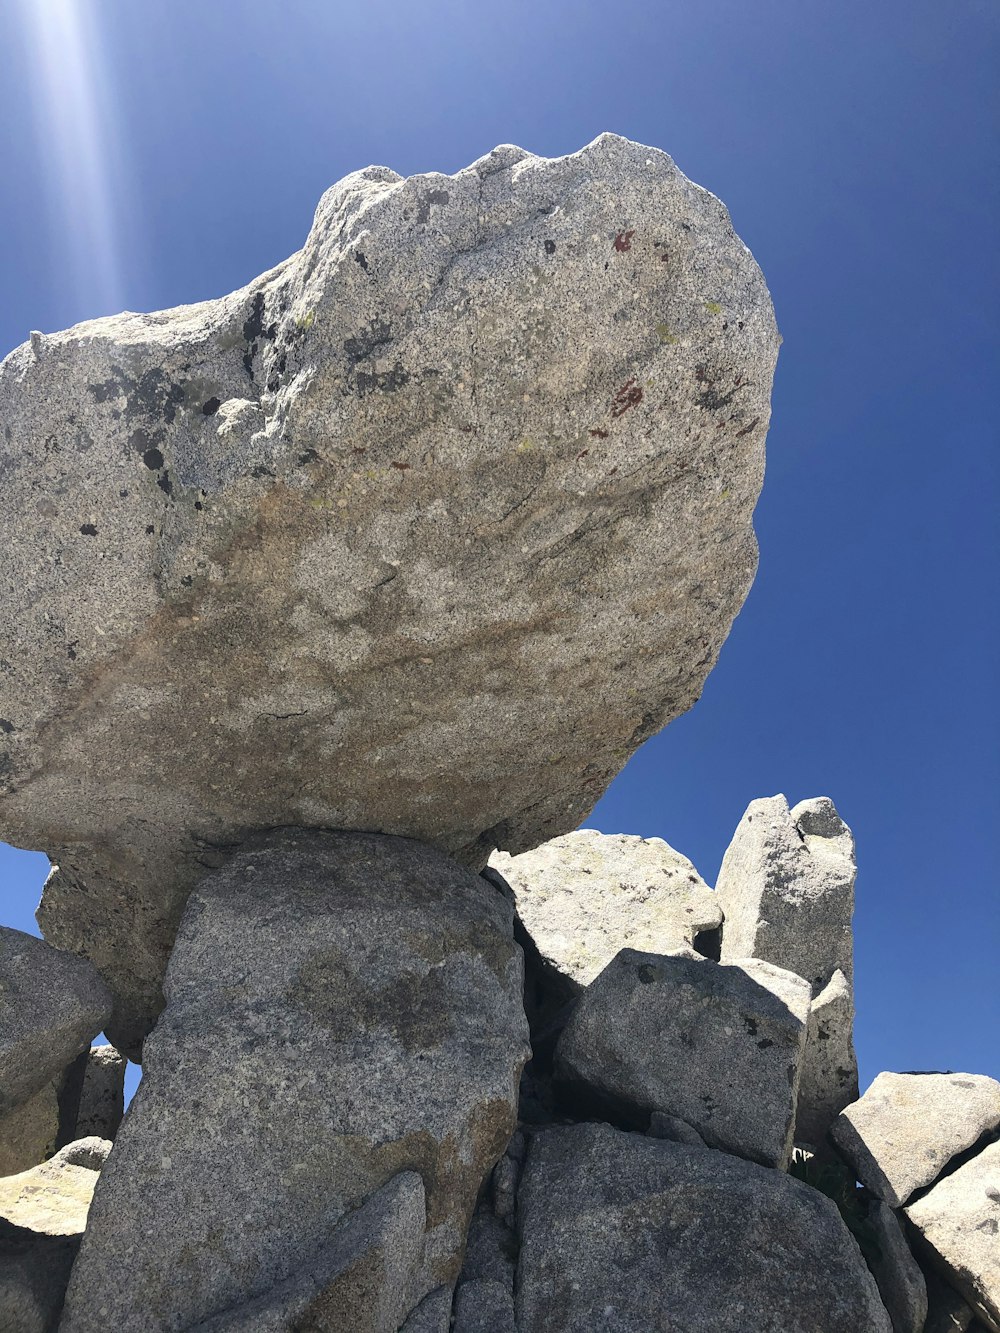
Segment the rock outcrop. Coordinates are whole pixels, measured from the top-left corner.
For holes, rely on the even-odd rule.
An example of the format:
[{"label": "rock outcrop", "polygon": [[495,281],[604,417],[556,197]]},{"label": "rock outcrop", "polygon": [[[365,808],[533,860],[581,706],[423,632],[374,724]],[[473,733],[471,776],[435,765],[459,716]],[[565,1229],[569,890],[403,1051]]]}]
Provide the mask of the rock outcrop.
[{"label": "rock outcrop", "polygon": [[126,1062],[123,1056],[110,1045],[93,1046],[88,1054],[82,1080],[74,1138],[93,1136],[114,1141],[124,1113],[124,1083]]},{"label": "rock outcrop", "polygon": [[873,1280],[833,1203],[817,1191],[785,1175],[716,1151],[627,1134],[605,1125],[587,1124],[548,1130],[533,1137],[520,1192],[517,1327],[520,1333],[575,1333],[579,1330],[682,1330],[687,1333],[865,1333],[892,1333]]},{"label": "rock outcrop", "polygon": [[605,134],[575,155],[549,160],[503,145],[458,174],[402,177],[382,166],[357,171],[326,192],[302,251],[231,296],[176,310],[98,320],[26,342],[0,365],[0,657],[5,664],[0,740],[0,836],[56,861],[38,917],[48,940],[90,956],[116,992],[110,1040],[132,1057],[162,1006],[161,980],[187,892],[254,829],[282,826],[372,829],[423,839],[478,869],[495,846],[516,854],[576,826],[637,746],[696,701],[755,572],[752,512],[760,487],[778,333],[764,279],[718,200],[686,179],[663,152]]},{"label": "rock outcrop", "polygon": [[898,1217],[889,1205],[876,1199],[869,1211],[867,1220],[874,1235],[877,1256],[871,1264],[881,1298],[890,1316],[894,1333],[925,1333],[928,1305],[926,1281],[906,1239]]},{"label": "rock outcrop", "polygon": [[858,1096],[857,1062],[853,1044],[853,939],[851,927],[856,869],[853,836],[828,797],[804,800],[790,810],[783,795],[751,802],[725,855],[715,888],[725,917],[721,954],[724,959],[760,958],[797,973],[810,982],[814,1005],[800,1079],[796,1140],[815,1146],[822,1145],[833,1118]]},{"label": "rock outcrop", "polygon": [[756,959],[735,964],[622,950],[586,991],[568,1023],[556,1050],[556,1077],[579,1098],[591,1093],[598,1108],[603,1102],[611,1117],[647,1126],[652,1111],[680,1117],[710,1145],[767,1165],[785,1168],[791,1156],[797,1090],[809,1005],[809,986],[802,978]]},{"label": "rock outcrop", "polygon": [[[330,1257],[317,1256],[333,1227],[400,1172],[418,1172],[427,1193],[419,1257],[407,1284],[408,1309],[436,1287],[456,1280],[477,1192],[515,1130],[516,1082],[527,1052],[520,953],[512,941],[512,906],[495,888],[441,853],[412,841],[368,835],[278,831],[245,847],[200,885],[188,903],[166,981],[168,1004],[148,1044],[143,1081],[99,1186],[66,1301],[63,1333],[172,1331],[215,1318],[279,1289],[279,1305],[311,1288]],[[326,1290],[327,1329],[352,1328],[347,1307]]]},{"label": "rock outcrop", "polygon": [[862,1098],[844,1110],[832,1127],[831,1136],[838,1150],[870,1191],[896,1209],[906,1204],[917,1191],[933,1183],[952,1159],[974,1145],[981,1137],[1000,1128],[1000,1082],[982,1075],[884,1072],[878,1075]]}]

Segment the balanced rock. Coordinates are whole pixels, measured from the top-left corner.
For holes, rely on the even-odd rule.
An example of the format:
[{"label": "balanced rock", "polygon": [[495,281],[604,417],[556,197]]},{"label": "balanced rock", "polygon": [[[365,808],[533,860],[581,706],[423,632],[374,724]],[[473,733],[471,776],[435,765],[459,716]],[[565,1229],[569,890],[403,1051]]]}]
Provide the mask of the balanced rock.
[{"label": "balanced rock", "polygon": [[76,1123],[76,1138],[95,1136],[114,1141],[124,1113],[124,1082],[126,1061],[122,1055],[110,1045],[93,1046],[88,1054],[84,1070]]},{"label": "balanced rock", "polygon": [[423,839],[480,868],[496,845],[516,854],[577,826],[632,751],[697,699],[755,572],[752,512],[759,492],[778,335],[764,279],[719,201],[687,180],[663,152],[605,134],[576,154],[549,160],[503,145],[453,177],[365,167],[325,193],[302,251],[230,296],[177,310],[101,319],[23,344],[0,365],[0,658],[6,662],[0,737],[0,836],[58,862],[39,914],[47,939],[91,956],[116,992],[112,1042],[131,1055],[163,1004],[160,983],[187,891],[255,828],[284,826],[372,829]]},{"label": "balanced rock", "polygon": [[6,1116],[45,1088],[75,1057],[85,1050],[111,1013],[111,995],[92,965],[29,934],[0,926],[0,1117]]},{"label": "balanced rock", "polygon": [[528,1052],[520,953],[512,939],[512,906],[495,888],[436,850],[410,840],[373,835],[288,831],[260,835],[203,882],[189,899],[166,980],[167,1005],[147,1045],[144,1076],[103,1174],[67,1297],[62,1333],[146,1333],[187,1328],[296,1283],[305,1258],[318,1252],[334,1226],[400,1172],[418,1172],[426,1188],[426,1224],[409,1294],[413,1305],[438,1285],[454,1285],[478,1192],[514,1131],[518,1075]]},{"label": "balanced rock", "polygon": [[837,1117],[830,1134],[839,1151],[869,1190],[895,1208],[905,1205],[916,1191],[933,1183],[953,1157],[973,1146],[980,1138],[1000,1127],[1000,1083],[988,1076],[959,1073],[902,1073],[881,1072],[862,1097]]},{"label": "balanced rock", "polygon": [[589,985],[623,947],[661,954],[692,947],[697,933],[717,930],[723,922],[718,900],[690,862],[662,839],[621,834],[609,835],[586,829],[562,835],[516,857],[497,851],[489,862],[514,889],[519,916],[544,960],[580,987]]},{"label": "balanced rock", "polygon": [[606,1106],[614,1116],[646,1126],[650,1112],[661,1111],[687,1122],[707,1144],[770,1166],[786,1167],[791,1157],[797,1087],[809,1005],[809,984],[796,975],[755,959],[735,964],[622,950],[583,994],[556,1049],[556,1070],[568,1104],[593,1096],[596,1110]]},{"label": "balanced rock", "polygon": [[1000,1142],[994,1142],[939,1181],[929,1192],[906,1208],[906,1214],[936,1262],[943,1267],[949,1281],[966,1298],[980,1320],[994,1333],[1000,1333]]},{"label": "balanced rock", "polygon": [[751,802],[725,855],[715,889],[725,916],[721,954],[724,959],[758,957],[795,972],[810,981],[814,1006],[800,1080],[796,1135],[798,1141],[822,1146],[830,1125],[840,1110],[858,1097],[857,1062],[853,1044],[853,947],[852,922],[856,868],[853,836],[828,797],[805,800],[790,810],[786,798],[780,795]]},{"label": "balanced rock", "polygon": [[867,1220],[876,1241],[877,1256],[870,1261],[882,1301],[890,1316],[894,1333],[924,1333],[928,1310],[927,1286],[922,1272],[910,1249],[896,1213],[883,1200],[875,1200],[869,1211]]},{"label": "balanced rock", "polygon": [[890,1333],[890,1322],[857,1246],[831,1200],[790,1176],[718,1152],[622,1132],[606,1125],[588,1124],[546,1130],[533,1138],[519,1194],[520,1249],[517,1280],[517,1327],[520,1333],[648,1333]]}]

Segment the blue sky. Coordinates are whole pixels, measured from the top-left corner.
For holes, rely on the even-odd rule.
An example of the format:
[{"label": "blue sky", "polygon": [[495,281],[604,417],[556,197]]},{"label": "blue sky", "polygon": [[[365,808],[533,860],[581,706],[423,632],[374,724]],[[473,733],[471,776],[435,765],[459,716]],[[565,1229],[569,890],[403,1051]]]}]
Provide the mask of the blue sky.
[{"label": "blue sky", "polygon": [[[997,357],[1000,159],[1000,10],[992,0],[825,0],[615,0],[611,3],[372,0],[362,4],[239,0],[10,0],[0,8],[0,117],[9,130],[0,149],[6,204],[0,212],[0,356],[29,335],[119,308],[152,309],[223,294],[299,248],[322,190],[346,172],[376,162],[403,172],[459,169],[500,141],[557,156],[609,129],[667,150],[687,174],[722,197],[768,278],[783,335],[764,493],[757,514],[762,569],[700,704],[638,753],[587,822],[593,827],[662,836],[690,856],[710,883],[746,803],[760,794],[831,795],[858,838],[857,1035],[863,1085],[880,1069],[952,1068],[1000,1074],[1000,911],[996,887],[1000,742],[996,690],[1000,676]],[[0,850],[0,921],[30,930],[46,860]]]}]

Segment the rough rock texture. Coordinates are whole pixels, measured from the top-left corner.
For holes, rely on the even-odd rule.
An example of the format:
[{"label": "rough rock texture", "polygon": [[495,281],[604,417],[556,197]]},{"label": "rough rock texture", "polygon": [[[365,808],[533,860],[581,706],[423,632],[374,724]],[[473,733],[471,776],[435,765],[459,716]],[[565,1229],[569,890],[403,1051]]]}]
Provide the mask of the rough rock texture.
[{"label": "rough rock texture", "polygon": [[419,1171],[427,1190],[427,1243],[413,1300],[457,1278],[466,1228],[481,1184],[512,1136],[519,1070],[527,1053],[520,954],[512,940],[512,907],[496,889],[442,854],[414,841],[370,835],[277,831],[247,846],[197,888],[188,904],[166,980],[167,1006],[148,1045],[144,1076],[99,1187],[65,1306],[63,1333],[180,1329],[263,1295],[293,1274],[341,1217],[399,1171]]},{"label": "rough rock texture", "polygon": [[925,1273],[928,1301],[928,1314],[923,1333],[966,1333],[973,1321],[973,1311],[964,1298],[932,1268],[928,1268]]},{"label": "rough rock texture", "polygon": [[59,1080],[53,1080],[32,1097],[0,1120],[0,1177],[12,1175],[29,1169],[52,1155],[57,1149],[60,1136]]},{"label": "rough rock texture", "polygon": [[114,1141],[124,1113],[124,1082],[126,1061],[123,1056],[109,1044],[90,1048],[83,1079],[77,1116],[76,1136],[81,1138],[93,1135]]},{"label": "rough rock texture", "polygon": [[890,1316],[894,1333],[924,1333],[928,1309],[927,1289],[925,1279],[910,1249],[897,1216],[889,1205],[880,1200],[875,1200],[867,1215],[878,1249],[878,1258],[872,1261],[872,1268],[882,1301]]},{"label": "rough rock texture", "polygon": [[717,929],[723,921],[717,898],[689,861],[661,839],[581,830],[558,837],[518,857],[496,851],[489,860],[515,891],[518,914],[543,958],[579,986],[589,985],[623,947],[664,954],[692,944],[697,933]]},{"label": "rough rock texture", "polygon": [[452,1333],[518,1333],[515,1317],[513,1294],[509,1285],[492,1279],[478,1279],[464,1284],[458,1290],[455,1302]]},{"label": "rough rock texture", "polygon": [[48,1235],[13,1226],[0,1217],[0,1328],[7,1333],[55,1333],[71,1268],[79,1248],[79,1236]]},{"label": "rough rock texture", "polygon": [[95,969],[87,962],[23,932],[0,926],[0,1117],[6,1116],[49,1084],[90,1043],[111,1013],[111,996]]},{"label": "rough rock texture", "polygon": [[452,1307],[452,1293],[449,1287],[441,1287],[432,1292],[413,1310],[399,1333],[449,1333]]},{"label": "rough rock texture", "polygon": [[1000,1126],[1000,1083],[988,1076],[959,1073],[880,1073],[862,1097],[836,1119],[830,1136],[865,1186],[896,1209],[905,1204],[916,1191],[933,1183],[951,1159]]},{"label": "rough rock texture", "polygon": [[0,1216],[15,1226],[48,1235],[76,1235],[84,1230],[97,1179],[111,1146],[109,1142],[94,1138],[68,1145],[49,1160],[22,1173],[0,1179]]},{"label": "rough rock texture", "polygon": [[760,957],[808,979],[818,1011],[812,1022],[801,1076],[796,1135],[798,1141],[821,1146],[831,1122],[840,1110],[858,1097],[857,1063],[853,1045],[853,939],[851,927],[856,869],[853,836],[828,797],[805,800],[790,810],[785,796],[754,800],[749,806],[725,855],[715,888],[725,917],[722,958]]},{"label": "rough rock texture", "polygon": [[556,1075],[574,1100],[590,1091],[625,1119],[633,1109],[636,1123],[645,1127],[652,1110],[678,1116],[695,1129],[707,1144],[771,1166],[786,1167],[791,1156],[797,1086],[809,1005],[809,986],[802,978],[756,959],[733,965],[623,950],[585,992],[568,1023],[556,1051]]},{"label": "rough rock texture", "polygon": [[994,1142],[940,1181],[925,1195],[907,1207],[907,1216],[946,1273],[949,1280],[969,1302],[978,1317],[995,1333],[1000,1333],[1000,1142]]},{"label": "rough rock texture", "polygon": [[692,1126],[678,1117],[659,1112],[652,1112],[647,1133],[652,1137],[679,1142],[690,1146],[703,1147],[707,1146],[701,1136]]},{"label": "rough rock texture", "polygon": [[890,1333],[890,1322],[856,1245],[830,1199],[786,1175],[713,1151],[624,1133],[604,1125],[589,1124],[549,1130],[533,1138],[519,1195],[520,1252],[518,1269],[517,1326],[520,1333],[756,1333]]},{"label": "rough rock texture", "polygon": [[422,1180],[415,1172],[403,1172],[377,1191],[361,1207],[347,1215],[305,1264],[271,1291],[234,1309],[196,1325],[192,1333],[348,1333],[396,1333],[412,1305],[412,1293],[422,1264],[425,1221],[425,1198]]},{"label": "rough rock texture", "polygon": [[640,743],[695,702],[747,591],[757,562],[751,517],[761,483],[777,332],[765,281],[718,199],[689,182],[663,152],[605,134],[575,155],[549,160],[503,145],[458,174],[402,177],[382,166],[356,171],[325,193],[302,251],[223,299],[149,315],[127,314],[32,338],[0,365],[0,658],[5,668],[0,741],[0,837],[49,852],[58,865],[40,910],[46,936],[94,959],[117,993],[111,1041],[130,1055],[162,1005],[160,982],[187,890],[250,830],[279,825],[371,829],[421,838],[481,867],[495,845],[517,853],[576,826]]}]

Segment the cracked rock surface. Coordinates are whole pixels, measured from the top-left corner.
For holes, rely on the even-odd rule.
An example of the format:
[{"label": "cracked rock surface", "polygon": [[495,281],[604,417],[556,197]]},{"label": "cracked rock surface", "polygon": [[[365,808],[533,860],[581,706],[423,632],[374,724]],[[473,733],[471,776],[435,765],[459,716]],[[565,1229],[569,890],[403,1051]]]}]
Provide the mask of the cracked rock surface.
[{"label": "cracked rock surface", "polygon": [[504,145],[457,174],[402,177],[382,166],[354,172],[324,194],[303,249],[238,292],[197,305],[93,321],[25,343],[0,364],[0,837],[57,861],[39,915],[47,939],[92,958],[116,994],[109,1040],[132,1057],[162,1006],[161,980],[187,893],[253,829],[283,826],[365,829],[420,838],[480,869],[495,846],[516,854],[576,826],[640,743],[694,703],[748,590],[757,560],[751,517],[761,484],[777,332],[763,277],[718,200],[686,179],[663,152],[605,134],[577,153],[550,160]]}]

